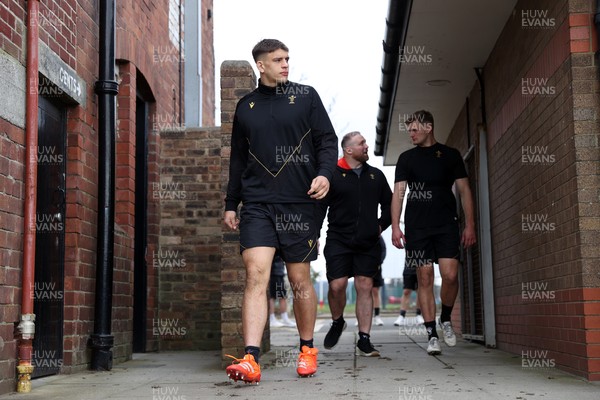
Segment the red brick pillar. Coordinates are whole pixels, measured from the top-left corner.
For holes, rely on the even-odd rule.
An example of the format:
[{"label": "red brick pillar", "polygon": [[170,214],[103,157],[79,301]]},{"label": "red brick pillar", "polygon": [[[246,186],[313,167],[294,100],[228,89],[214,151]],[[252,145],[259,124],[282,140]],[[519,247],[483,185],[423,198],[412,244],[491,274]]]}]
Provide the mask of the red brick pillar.
[{"label": "red brick pillar", "polygon": [[[222,346],[223,364],[229,364],[231,360],[223,355],[230,354],[239,357],[243,354],[244,347],[241,317],[241,310],[246,274],[239,251],[239,232],[232,232],[223,225],[222,261],[221,270],[222,289],[221,296],[221,340]],[[234,113],[238,100],[256,87],[256,77],[250,64],[244,61],[225,61],[221,66],[221,124],[222,144],[221,148],[222,166],[222,185],[223,199],[226,193],[229,176],[229,162],[231,147],[231,133]],[[262,347],[264,352],[269,350],[269,333],[267,325],[263,339]]]}]

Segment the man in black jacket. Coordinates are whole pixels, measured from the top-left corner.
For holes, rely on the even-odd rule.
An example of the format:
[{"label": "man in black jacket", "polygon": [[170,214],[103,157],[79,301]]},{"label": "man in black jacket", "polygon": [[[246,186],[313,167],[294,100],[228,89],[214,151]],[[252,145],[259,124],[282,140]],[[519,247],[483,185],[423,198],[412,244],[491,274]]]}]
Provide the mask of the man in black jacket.
[{"label": "man in black jacket", "polygon": [[[366,356],[380,356],[370,341],[370,333],[373,309],[373,300],[371,294],[373,279],[380,267],[382,250],[379,241],[380,235],[391,223],[390,208],[392,192],[382,171],[365,163],[369,159],[368,146],[364,138],[359,132],[350,132],[344,136],[341,143],[343,154],[333,175],[330,191],[325,202],[329,206],[327,238],[324,253],[326,260],[327,277],[329,284],[328,299],[333,321],[324,341],[324,347],[329,350],[336,345],[347,324],[342,316],[346,301],[346,290],[349,277],[353,277],[357,294],[356,313],[359,329],[359,339],[357,343],[356,354]],[[377,216],[381,207],[381,217]]]},{"label": "man in black jacket", "polygon": [[[312,87],[289,82],[288,48],[278,40],[266,39],[259,42],[252,51],[260,77],[258,88],[239,100],[235,111],[231,141],[231,156],[224,222],[232,231],[240,227],[240,247],[246,270],[246,281],[242,310],[242,321],[246,355],[228,367],[226,372],[231,379],[254,383],[260,381],[259,351],[268,312],[266,293],[273,258],[277,249],[285,262],[294,300],[294,312],[300,337],[300,350],[297,371],[300,376],[311,376],[316,372],[318,351],[313,345],[317,301],[310,274],[310,261],[317,259],[317,240],[324,216],[320,202],[328,192],[337,157],[337,137],[317,92]],[[239,221],[236,215],[239,202],[243,202]]]}]

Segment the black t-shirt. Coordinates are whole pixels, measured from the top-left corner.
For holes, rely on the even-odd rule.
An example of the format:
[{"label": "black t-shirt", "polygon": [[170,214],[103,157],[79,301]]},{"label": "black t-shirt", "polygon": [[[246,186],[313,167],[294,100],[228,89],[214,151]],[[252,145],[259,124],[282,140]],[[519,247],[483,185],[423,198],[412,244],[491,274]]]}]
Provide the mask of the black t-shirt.
[{"label": "black t-shirt", "polygon": [[405,219],[406,229],[417,229],[441,226],[457,221],[456,202],[452,189],[455,180],[467,177],[463,160],[458,150],[439,143],[429,147],[416,147],[404,152],[399,156],[395,172],[395,182],[407,181],[408,186]]}]

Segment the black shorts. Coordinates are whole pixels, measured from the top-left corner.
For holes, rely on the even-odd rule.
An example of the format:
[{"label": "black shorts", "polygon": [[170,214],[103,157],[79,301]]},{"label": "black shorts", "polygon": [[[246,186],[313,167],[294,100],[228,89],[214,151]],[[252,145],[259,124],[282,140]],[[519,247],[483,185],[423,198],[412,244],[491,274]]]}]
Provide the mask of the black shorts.
[{"label": "black shorts", "polygon": [[383,286],[384,282],[383,278],[382,277],[382,269],[380,264],[377,274],[373,277],[373,287],[379,287]]},{"label": "black shorts", "polygon": [[287,296],[287,291],[285,285],[284,276],[276,275],[271,275],[269,285],[269,294],[271,299],[286,298]]},{"label": "black shorts", "polygon": [[252,247],[273,247],[277,249],[282,259],[287,263],[296,263],[313,261],[318,257],[317,246],[317,241],[324,217],[323,209],[316,203],[286,204],[270,204],[248,203],[243,205],[240,214],[240,252]]},{"label": "black shorts", "polygon": [[381,247],[378,241],[371,249],[361,251],[354,248],[350,247],[343,243],[335,240],[327,240],[324,250],[324,254],[326,261],[326,268],[328,281],[344,277],[362,276],[375,277],[380,269],[381,257]]},{"label": "black shorts", "polygon": [[418,289],[418,281],[416,271],[416,269],[414,269],[408,272],[405,270],[403,274],[403,289],[409,289],[414,291]]},{"label": "black shorts", "polygon": [[460,249],[460,236],[458,224],[450,224],[439,227],[422,229],[406,229],[406,252],[405,267],[412,268],[417,268],[429,264],[437,263],[440,258],[444,258],[459,259]]}]

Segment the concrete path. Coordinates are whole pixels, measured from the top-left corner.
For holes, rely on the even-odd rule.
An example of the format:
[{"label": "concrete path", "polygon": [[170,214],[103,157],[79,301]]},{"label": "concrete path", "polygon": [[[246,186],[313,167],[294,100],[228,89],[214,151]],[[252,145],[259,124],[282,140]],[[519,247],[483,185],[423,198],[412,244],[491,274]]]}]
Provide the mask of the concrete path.
[{"label": "concrete path", "polygon": [[324,350],[322,343],[329,326],[329,320],[319,318],[315,333],[316,347],[320,348],[318,373],[313,378],[299,378],[295,371],[297,336],[295,328],[272,328],[272,350],[261,357],[262,377],[260,385],[252,386],[241,383],[230,383],[220,365],[220,352],[178,352],[135,354],[132,361],[117,365],[109,372],[88,372],[37,379],[33,381],[34,388],[30,394],[12,394],[0,396],[0,400],[58,399],[62,400],[129,399],[161,400],[224,399],[318,399],[473,400],[485,399],[546,400],[600,400],[600,383],[590,383],[551,367],[553,360],[522,360],[520,355],[514,355],[460,340],[453,349],[442,344],[442,355],[429,357],[425,352],[426,338],[423,328],[410,326],[402,330],[393,326],[394,316],[384,316],[385,327],[373,327],[371,334],[373,344],[381,351],[381,358],[367,358],[354,355],[356,329],[353,319],[348,319],[348,326],[334,350]]}]

